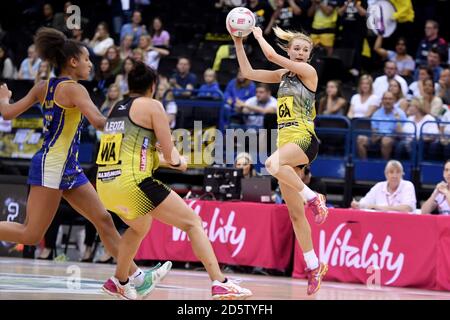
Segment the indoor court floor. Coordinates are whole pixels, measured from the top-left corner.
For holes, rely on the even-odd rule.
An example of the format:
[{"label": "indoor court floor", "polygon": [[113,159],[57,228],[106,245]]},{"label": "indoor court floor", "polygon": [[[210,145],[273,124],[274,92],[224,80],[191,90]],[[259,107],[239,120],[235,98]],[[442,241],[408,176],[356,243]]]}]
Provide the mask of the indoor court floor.
[{"label": "indoor court floor", "polygon": [[[101,287],[105,280],[113,274],[115,265],[103,265],[88,263],[60,262],[14,258],[0,258],[0,299],[25,299],[30,300],[39,299],[90,300],[117,299],[102,292]],[[333,282],[324,282],[319,292],[312,297],[306,296],[306,281],[292,278],[239,274],[226,274],[230,277],[243,279],[242,285],[252,290],[254,294],[253,299],[262,300],[296,300],[309,299],[332,300],[411,300],[415,299],[426,300],[450,300],[450,292],[429,291],[410,288],[394,288],[390,287],[370,288],[360,284],[348,284]],[[210,299],[210,282],[206,272],[173,269],[147,298],[151,300],[205,300]]]}]

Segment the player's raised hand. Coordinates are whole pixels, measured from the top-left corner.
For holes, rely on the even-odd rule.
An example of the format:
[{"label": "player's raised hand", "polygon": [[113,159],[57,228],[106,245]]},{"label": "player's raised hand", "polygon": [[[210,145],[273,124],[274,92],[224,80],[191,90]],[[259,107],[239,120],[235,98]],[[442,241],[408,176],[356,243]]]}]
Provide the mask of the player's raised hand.
[{"label": "player's raised hand", "polygon": [[8,88],[6,84],[2,84],[1,86],[0,84],[0,103],[8,103],[10,98],[11,98],[12,94],[12,93]]},{"label": "player's raised hand", "polygon": [[263,33],[260,27],[254,27],[252,30],[254,36],[256,40],[261,39],[259,38],[263,38]]},{"label": "player's raised hand", "polygon": [[243,43],[243,39],[242,37],[238,37],[234,36],[230,33],[230,35],[232,38],[235,44],[241,44]]}]

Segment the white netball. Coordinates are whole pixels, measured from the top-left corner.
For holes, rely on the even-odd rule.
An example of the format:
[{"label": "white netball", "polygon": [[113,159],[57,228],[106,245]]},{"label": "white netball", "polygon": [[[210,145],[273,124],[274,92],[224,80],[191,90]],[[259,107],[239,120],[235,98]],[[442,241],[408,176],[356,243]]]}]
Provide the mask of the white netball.
[{"label": "white netball", "polygon": [[236,37],[245,37],[249,35],[252,31],[252,30],[255,25],[255,17],[252,11],[244,7],[236,7],[229,12],[226,18],[226,28],[230,34]]}]

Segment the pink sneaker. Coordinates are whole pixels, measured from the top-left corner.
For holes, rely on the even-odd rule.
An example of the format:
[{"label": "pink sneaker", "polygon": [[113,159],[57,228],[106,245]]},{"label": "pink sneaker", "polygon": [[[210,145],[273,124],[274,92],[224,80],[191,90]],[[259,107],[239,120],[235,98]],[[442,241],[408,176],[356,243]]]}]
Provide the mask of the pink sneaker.
[{"label": "pink sneaker", "polygon": [[321,263],[320,262],[319,267],[313,270],[305,269],[305,273],[306,272],[308,277],[308,281],[307,294],[311,295],[317,292],[320,288],[322,279],[325,275],[328,270],[328,268],[327,264]]},{"label": "pink sneaker", "polygon": [[122,299],[129,300],[135,300],[138,298],[136,290],[133,286],[131,281],[130,281],[125,285],[121,285],[118,280],[114,277],[111,277],[106,281],[102,287],[102,290],[107,293],[113,296],[115,296]]},{"label": "pink sneaker", "polygon": [[241,287],[236,283],[239,283],[239,280],[234,280],[228,279],[226,283],[221,282],[216,280],[212,282],[212,298],[215,300],[242,300],[252,296],[252,292],[249,290]]},{"label": "pink sneaker", "polygon": [[319,225],[324,223],[326,221],[328,214],[328,209],[326,206],[326,197],[320,193],[316,193],[317,197],[314,198],[308,201],[307,204],[312,211],[314,215],[315,223]]}]

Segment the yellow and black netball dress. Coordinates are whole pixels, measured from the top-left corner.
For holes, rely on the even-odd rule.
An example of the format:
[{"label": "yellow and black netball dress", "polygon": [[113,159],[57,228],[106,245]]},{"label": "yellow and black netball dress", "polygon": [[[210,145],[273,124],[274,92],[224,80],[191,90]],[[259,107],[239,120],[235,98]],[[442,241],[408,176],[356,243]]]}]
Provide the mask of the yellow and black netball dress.
[{"label": "yellow and black netball dress", "polygon": [[55,90],[60,83],[67,82],[76,82],[67,78],[52,78],[48,80],[45,100],[42,104],[44,119],[43,133],[44,139],[41,149],[34,155],[31,161],[29,173],[28,184],[63,190],[77,187],[88,182],[78,161],[78,154],[83,117],[78,108],[62,106],[55,101]]},{"label": "yellow and black netball dress", "polygon": [[319,143],[314,130],[314,119],[316,115],[315,106],[315,92],[308,89],[296,75],[292,75],[288,72],[282,76],[278,92],[277,120],[278,126],[278,133],[277,146],[279,148],[288,143],[295,143],[304,151],[308,158],[310,163],[317,157]]},{"label": "yellow and black netball dress", "polygon": [[100,147],[97,158],[98,169],[97,178],[97,191],[101,200],[107,209],[128,220],[134,219],[146,214],[158,206],[170,194],[170,188],[152,177],[154,171],[158,168],[159,162],[158,154],[155,148],[156,138],[154,131],[140,126],[134,123],[129,116],[131,106],[135,98],[128,98],[115,105],[107,121],[101,140]]}]

